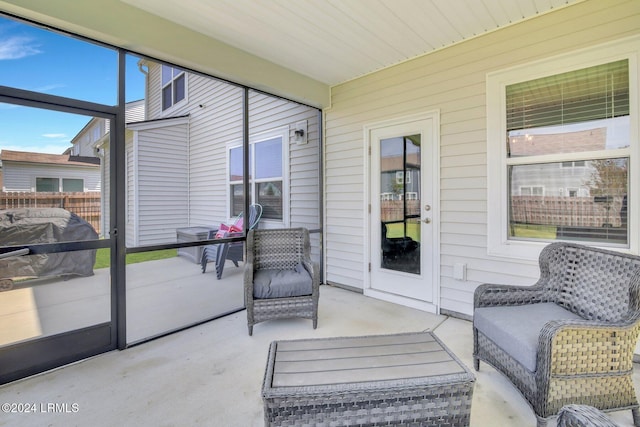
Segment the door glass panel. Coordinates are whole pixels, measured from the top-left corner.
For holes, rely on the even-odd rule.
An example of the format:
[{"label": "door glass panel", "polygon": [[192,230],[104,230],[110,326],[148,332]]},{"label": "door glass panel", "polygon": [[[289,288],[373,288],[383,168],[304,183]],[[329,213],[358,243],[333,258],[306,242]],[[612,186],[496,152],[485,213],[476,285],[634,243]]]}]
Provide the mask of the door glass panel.
[{"label": "door glass panel", "polygon": [[421,191],[420,187],[421,159],[421,152],[420,135],[380,139],[380,193],[381,245],[381,268],[410,273],[420,274],[420,243],[421,239],[420,220]]},{"label": "door glass panel", "polygon": [[111,292],[108,248],[60,251],[57,247],[37,246],[28,254],[15,253],[10,247],[63,243],[68,244],[99,240],[102,236],[104,215],[100,182],[104,179],[101,158],[96,148],[97,140],[92,140],[94,127],[103,128],[104,119],[7,104],[0,104],[0,139],[3,143],[0,159],[2,163],[3,187],[0,193],[0,248],[15,255],[0,258],[0,347],[25,342],[111,322]]}]

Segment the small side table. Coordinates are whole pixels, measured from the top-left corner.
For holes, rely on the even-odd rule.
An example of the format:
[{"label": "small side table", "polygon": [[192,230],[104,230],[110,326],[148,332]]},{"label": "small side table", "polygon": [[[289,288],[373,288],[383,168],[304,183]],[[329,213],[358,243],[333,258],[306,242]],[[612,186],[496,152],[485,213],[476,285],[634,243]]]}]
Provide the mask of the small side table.
[{"label": "small side table", "polygon": [[[200,241],[207,239],[210,231],[215,230],[215,228],[200,226],[195,226],[193,227],[188,227],[176,229],[177,241],[178,243]],[[201,260],[203,248],[202,246],[194,246],[192,247],[178,248],[177,252],[178,256],[182,256],[188,258],[194,263],[199,264]]]}]

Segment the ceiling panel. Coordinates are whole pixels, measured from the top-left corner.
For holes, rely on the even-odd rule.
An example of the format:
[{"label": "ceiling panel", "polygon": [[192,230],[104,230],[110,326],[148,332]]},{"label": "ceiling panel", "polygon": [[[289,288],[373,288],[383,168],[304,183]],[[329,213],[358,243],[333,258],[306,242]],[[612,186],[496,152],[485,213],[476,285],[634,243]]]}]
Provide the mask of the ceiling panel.
[{"label": "ceiling panel", "polygon": [[330,85],[335,85],[401,62],[494,30],[584,0],[269,0],[147,0],[121,0],[124,2],[250,53]]}]

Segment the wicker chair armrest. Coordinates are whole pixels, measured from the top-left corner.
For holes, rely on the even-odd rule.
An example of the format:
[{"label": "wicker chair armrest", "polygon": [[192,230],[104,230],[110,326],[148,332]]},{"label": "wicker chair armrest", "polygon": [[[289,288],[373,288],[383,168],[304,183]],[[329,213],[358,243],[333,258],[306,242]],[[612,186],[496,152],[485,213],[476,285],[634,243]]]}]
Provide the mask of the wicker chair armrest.
[{"label": "wicker chair armrest", "polygon": [[244,267],[244,274],[243,278],[244,284],[244,299],[245,305],[253,304],[253,287],[254,269],[254,265],[252,261],[246,260]]},{"label": "wicker chair armrest", "polygon": [[612,374],[628,372],[633,369],[633,356],[640,331],[640,319],[635,315],[628,319],[615,322],[610,322],[594,320],[558,320],[548,322],[541,331],[538,344],[537,365],[537,372],[542,373],[546,372],[555,375]]},{"label": "wicker chair armrest", "polygon": [[521,305],[544,302],[545,294],[543,287],[538,283],[532,286],[501,285],[497,284],[484,284],[477,287],[474,293],[474,308],[480,307],[497,306],[506,306]]},{"label": "wicker chair armrest", "polygon": [[312,291],[315,293],[319,290],[319,266],[317,263],[312,262],[310,258],[305,258],[302,260],[302,264],[305,269],[310,275],[312,279]]}]

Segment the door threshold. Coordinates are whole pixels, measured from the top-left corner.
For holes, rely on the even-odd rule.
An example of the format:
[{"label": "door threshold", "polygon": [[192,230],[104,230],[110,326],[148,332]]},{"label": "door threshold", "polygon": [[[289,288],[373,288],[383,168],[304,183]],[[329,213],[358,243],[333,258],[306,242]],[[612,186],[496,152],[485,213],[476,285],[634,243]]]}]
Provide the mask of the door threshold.
[{"label": "door threshold", "polygon": [[420,300],[390,293],[376,290],[370,288],[364,290],[364,295],[374,298],[423,311],[435,314],[439,314],[438,306],[430,302]]}]

